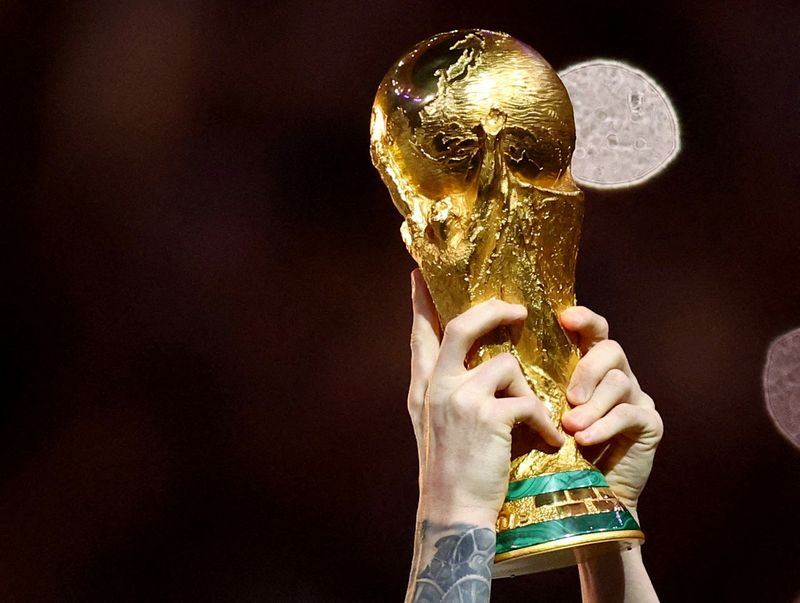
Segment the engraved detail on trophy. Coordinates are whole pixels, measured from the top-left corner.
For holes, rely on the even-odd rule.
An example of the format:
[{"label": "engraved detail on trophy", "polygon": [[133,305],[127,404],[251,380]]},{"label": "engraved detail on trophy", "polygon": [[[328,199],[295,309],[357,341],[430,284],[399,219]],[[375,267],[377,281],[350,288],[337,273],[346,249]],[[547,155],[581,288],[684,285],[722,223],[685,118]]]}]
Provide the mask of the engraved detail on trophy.
[{"label": "engraved detail on trophy", "polygon": [[[575,141],[572,106],[559,76],[537,52],[506,34],[477,30],[442,33],[415,46],[391,68],[380,85],[373,107],[371,129],[371,156],[404,220],[401,227],[402,239],[421,269],[443,325],[473,305],[493,297],[528,306],[529,313],[522,327],[502,327],[482,340],[467,364],[471,367],[504,351],[517,358],[533,391],[549,407],[555,426],[561,431],[560,417],[567,408],[565,389],[579,353],[559,324],[558,313],[574,304],[574,273],[583,212],[583,194],[571,176],[570,163]],[[606,486],[602,477],[582,456],[569,435],[559,451],[539,446],[512,461],[510,475],[511,484],[521,484],[518,500],[509,496],[498,520],[498,554],[529,546],[513,540],[515,527],[558,523],[561,528],[587,514],[610,513],[621,506],[609,492],[608,502],[599,501],[591,486]],[[525,489],[543,487],[537,480],[550,473],[556,477],[549,492],[562,491],[563,499],[539,506]],[[582,489],[578,498],[568,496],[574,488]]]}]

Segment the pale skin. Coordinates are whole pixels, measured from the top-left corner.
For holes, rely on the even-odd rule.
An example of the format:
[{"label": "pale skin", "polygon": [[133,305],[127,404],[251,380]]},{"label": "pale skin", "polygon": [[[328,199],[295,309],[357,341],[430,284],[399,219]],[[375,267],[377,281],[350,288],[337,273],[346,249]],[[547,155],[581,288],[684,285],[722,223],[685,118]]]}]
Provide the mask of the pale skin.
[{"label": "pale skin", "polygon": [[[412,272],[412,296],[414,315],[411,340],[412,360],[408,406],[418,445],[420,494],[414,556],[406,601],[489,601],[496,518],[506,495],[511,451],[511,431],[516,423],[525,423],[553,447],[563,443],[563,436],[554,428],[546,408],[529,387],[515,358],[503,354],[472,369],[465,368],[465,357],[476,340],[497,327],[522,322],[528,313],[524,306],[493,300],[477,305],[450,321],[442,333],[433,304],[420,273]],[[582,354],[566,392],[571,409],[562,416],[562,425],[588,452],[603,453],[595,462],[618,497],[638,520],[638,501],[651,470],[654,455],[664,429],[652,399],[642,391],[619,344],[609,339],[607,321],[585,307],[572,307],[559,316],[562,326],[572,335]],[[650,602],[658,599],[642,560],[639,547],[627,551],[581,561],[578,566],[584,602]]]}]

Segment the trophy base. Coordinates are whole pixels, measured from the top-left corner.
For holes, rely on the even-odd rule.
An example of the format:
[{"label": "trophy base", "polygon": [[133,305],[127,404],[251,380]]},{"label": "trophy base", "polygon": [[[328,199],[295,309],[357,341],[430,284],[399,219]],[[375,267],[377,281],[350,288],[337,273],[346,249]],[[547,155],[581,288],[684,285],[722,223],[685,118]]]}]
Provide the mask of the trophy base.
[{"label": "trophy base", "polygon": [[627,550],[643,542],[644,534],[638,530],[621,530],[615,531],[580,535],[518,549],[497,555],[492,570],[492,578],[504,578],[552,570],[570,566],[592,557]]},{"label": "trophy base", "polygon": [[599,554],[630,548],[645,539],[637,521],[612,492],[601,472],[594,468],[562,471],[510,482],[506,499],[498,517],[494,577],[507,577],[549,570],[576,564],[580,560]]}]

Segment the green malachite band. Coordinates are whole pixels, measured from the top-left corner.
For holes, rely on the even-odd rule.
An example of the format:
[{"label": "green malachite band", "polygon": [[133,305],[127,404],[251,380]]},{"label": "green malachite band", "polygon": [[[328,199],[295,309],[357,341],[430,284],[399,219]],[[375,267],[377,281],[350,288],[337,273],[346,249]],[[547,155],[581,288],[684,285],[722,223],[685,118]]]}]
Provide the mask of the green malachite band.
[{"label": "green malachite band", "polygon": [[501,554],[514,550],[533,546],[563,538],[605,531],[636,530],[640,529],[636,521],[628,511],[618,511],[572,517],[548,521],[496,533],[496,553]]},{"label": "green malachite band", "polygon": [[597,470],[577,470],[557,473],[535,477],[510,483],[506,499],[508,501],[557,491],[596,486],[603,487],[608,485],[602,473]]}]

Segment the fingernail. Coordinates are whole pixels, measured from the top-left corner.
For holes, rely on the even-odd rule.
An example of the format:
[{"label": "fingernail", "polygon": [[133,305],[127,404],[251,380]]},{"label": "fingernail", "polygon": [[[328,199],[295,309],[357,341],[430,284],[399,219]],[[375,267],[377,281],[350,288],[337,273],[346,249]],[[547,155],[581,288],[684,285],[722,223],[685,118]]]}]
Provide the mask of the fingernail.
[{"label": "fingernail", "polygon": [[593,431],[591,428],[587,428],[587,429],[580,431],[575,434],[577,436],[587,444],[592,442],[593,436]]}]

